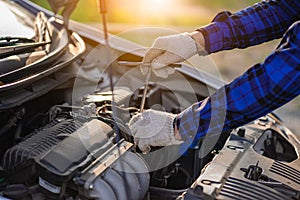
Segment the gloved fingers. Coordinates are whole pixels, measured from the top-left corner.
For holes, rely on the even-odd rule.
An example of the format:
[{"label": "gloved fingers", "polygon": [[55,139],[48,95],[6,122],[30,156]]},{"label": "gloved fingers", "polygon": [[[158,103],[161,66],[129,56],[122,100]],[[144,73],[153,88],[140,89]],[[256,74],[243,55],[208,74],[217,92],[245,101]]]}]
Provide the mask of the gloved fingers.
[{"label": "gloved fingers", "polygon": [[130,126],[134,124],[141,118],[142,118],[142,113],[139,113],[133,116],[132,117],[129,121],[128,125]]},{"label": "gloved fingers", "polygon": [[147,74],[149,70],[149,66],[141,65],[140,66],[140,70],[143,75],[146,75]]},{"label": "gloved fingers", "polygon": [[141,145],[141,148],[145,148],[145,146],[165,146],[169,145],[178,144],[178,143],[174,141],[170,142],[168,138],[163,138],[158,135],[161,133],[156,134],[150,133],[154,136],[144,137],[146,136],[142,137],[142,133],[140,133],[141,137],[135,137],[135,143],[138,144],[139,148]]},{"label": "gloved fingers", "polygon": [[175,73],[175,69],[171,67],[164,67],[164,68],[156,70],[153,69],[154,74],[158,77],[162,78],[166,78],[164,79],[168,78],[169,75]]},{"label": "gloved fingers", "polygon": [[167,79],[169,75],[167,71],[163,68],[164,69],[154,70],[153,69],[154,74],[158,77],[166,79],[166,77]]},{"label": "gloved fingers", "polygon": [[130,130],[130,134],[133,136],[135,136],[137,132],[140,127],[136,122],[132,121],[132,119],[131,119],[128,125],[128,126]]},{"label": "gloved fingers", "polygon": [[135,126],[137,124],[134,124],[134,129],[138,130],[135,133],[134,137],[137,139],[148,140],[152,140],[156,135],[160,133],[160,131],[159,130],[155,130],[154,128],[154,130],[150,128],[145,128],[139,125]]},{"label": "gloved fingers", "polygon": [[150,152],[151,148],[147,141],[148,140],[138,138],[134,138],[135,145],[136,143],[139,148],[143,153],[147,153]]},{"label": "gloved fingers", "polygon": [[145,129],[145,127],[149,126],[150,122],[151,122],[151,118],[150,118],[148,113],[145,111],[144,113],[140,113],[132,117],[128,124],[129,129],[130,128],[132,136],[136,137],[140,137],[138,136],[137,136],[141,131],[141,130]]},{"label": "gloved fingers", "polygon": [[176,70],[174,68],[170,67],[166,67],[165,70],[167,70],[168,75],[175,73]]},{"label": "gloved fingers", "polygon": [[136,133],[139,127],[138,123],[137,123],[141,116],[141,114],[136,114],[138,115],[134,115],[130,120],[128,124],[128,126],[131,132],[131,133],[133,137]]},{"label": "gloved fingers", "polygon": [[177,55],[173,53],[169,52],[166,52],[160,56],[157,57],[153,60],[151,65],[154,73],[155,73],[155,75],[162,78],[166,78],[171,74],[175,73],[175,69],[171,67],[167,66],[174,63],[185,61],[184,60],[184,59]]},{"label": "gloved fingers", "polygon": [[179,55],[175,54],[171,52],[166,52],[161,55],[157,57],[153,60],[151,65],[153,68],[154,69],[159,69],[174,63],[182,62],[186,59],[184,59]]},{"label": "gloved fingers", "polygon": [[145,126],[149,124],[151,121],[151,117],[149,113],[149,112],[146,111],[148,110],[145,111],[142,113],[137,114],[132,117],[129,122],[129,125],[138,124],[141,126]]},{"label": "gloved fingers", "polygon": [[[142,113],[133,116],[129,123],[129,128],[131,129],[131,133],[134,138],[134,141],[138,146],[144,153],[150,151],[150,146],[158,146],[177,145],[181,143],[181,141],[177,141],[174,136],[173,123],[175,116],[174,114],[154,110],[146,110]],[[169,68],[166,67],[155,71],[163,70],[167,70]]]},{"label": "gloved fingers", "polygon": [[[159,49],[151,48],[146,52],[146,53],[142,62],[143,63],[151,63],[154,58],[155,60],[155,58],[163,53],[164,52]],[[149,69],[149,65],[142,65],[144,64],[140,65],[140,70],[143,75],[146,75],[147,74]]]},{"label": "gloved fingers", "polygon": [[143,63],[150,63],[157,57],[161,55],[165,52],[165,50],[157,48],[155,48],[151,47],[146,53],[143,60]]}]

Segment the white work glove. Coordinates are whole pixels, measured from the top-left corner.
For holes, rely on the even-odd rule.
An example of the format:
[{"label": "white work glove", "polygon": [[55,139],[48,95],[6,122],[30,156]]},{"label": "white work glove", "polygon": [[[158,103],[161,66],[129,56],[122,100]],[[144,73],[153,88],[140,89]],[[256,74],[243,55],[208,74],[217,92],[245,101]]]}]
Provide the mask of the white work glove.
[{"label": "white work glove", "polygon": [[[154,42],[151,48],[147,51],[143,60],[143,63],[151,63],[152,69],[156,76],[166,78],[171,74],[175,72],[175,69],[168,66],[170,64],[182,62],[189,58],[198,53],[198,48],[197,44],[193,38],[187,33],[180,33],[180,34],[158,37]],[[145,75],[148,71],[148,67],[144,66],[141,66],[141,72]]]},{"label": "white work glove", "polygon": [[131,133],[134,138],[134,141],[138,146],[142,152],[150,152],[150,146],[160,146],[177,145],[183,142],[175,139],[174,135],[174,131],[173,122],[176,115],[170,113],[153,110],[147,110],[142,113],[136,114],[138,115],[133,116],[128,125],[130,129]]},{"label": "white work glove", "polygon": [[63,9],[62,14],[64,23],[67,28],[68,26],[68,22],[71,15],[74,10],[75,9],[77,4],[79,0],[48,0],[48,1],[53,12],[56,14],[62,9]]}]

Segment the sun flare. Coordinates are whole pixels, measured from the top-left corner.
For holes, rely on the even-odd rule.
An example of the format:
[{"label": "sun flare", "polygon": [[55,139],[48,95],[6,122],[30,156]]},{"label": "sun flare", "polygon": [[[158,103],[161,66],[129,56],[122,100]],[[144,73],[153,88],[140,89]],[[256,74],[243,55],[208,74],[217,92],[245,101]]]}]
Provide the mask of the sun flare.
[{"label": "sun flare", "polygon": [[150,15],[155,15],[157,14],[162,15],[169,10],[172,9],[172,8],[175,3],[175,1],[173,0],[140,0],[140,9],[147,13],[152,14]]}]

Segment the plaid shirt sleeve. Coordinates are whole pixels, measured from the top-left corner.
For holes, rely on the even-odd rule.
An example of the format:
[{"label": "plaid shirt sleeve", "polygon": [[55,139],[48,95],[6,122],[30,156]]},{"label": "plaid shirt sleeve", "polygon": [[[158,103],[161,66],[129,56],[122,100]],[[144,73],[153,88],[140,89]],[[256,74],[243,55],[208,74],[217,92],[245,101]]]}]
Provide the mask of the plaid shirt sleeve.
[{"label": "plaid shirt sleeve", "polygon": [[189,144],[196,141],[203,136],[207,134],[219,134],[250,122],[268,113],[286,103],[295,97],[300,94],[300,21],[293,24],[284,35],[282,41],[274,52],[267,57],[265,61],[252,67],[242,75],[230,83],[220,88],[212,95],[201,102],[196,103],[181,113],[177,117],[177,124],[181,137]]},{"label": "plaid shirt sleeve", "polygon": [[263,42],[282,37],[284,33],[292,23],[300,19],[300,0],[269,0],[257,3],[252,6],[233,14],[227,11],[218,14],[209,25],[202,27],[197,30],[201,31],[205,39],[205,50],[209,53],[236,48],[244,48],[249,46],[258,44]]}]

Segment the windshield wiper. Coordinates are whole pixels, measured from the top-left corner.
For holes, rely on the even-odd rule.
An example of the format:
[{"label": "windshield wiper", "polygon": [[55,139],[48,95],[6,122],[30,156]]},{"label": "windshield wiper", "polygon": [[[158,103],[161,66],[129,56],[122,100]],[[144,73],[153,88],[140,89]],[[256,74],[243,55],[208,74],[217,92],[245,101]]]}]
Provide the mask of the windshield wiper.
[{"label": "windshield wiper", "polygon": [[19,44],[27,43],[31,43],[36,42],[32,39],[21,37],[12,37],[8,36],[6,37],[0,37],[0,47],[11,46]]},{"label": "windshield wiper", "polygon": [[30,43],[20,44],[10,46],[0,47],[0,59],[13,55],[19,54],[22,53],[26,53],[33,52],[37,47],[44,46],[51,43],[52,42],[34,42]]}]

